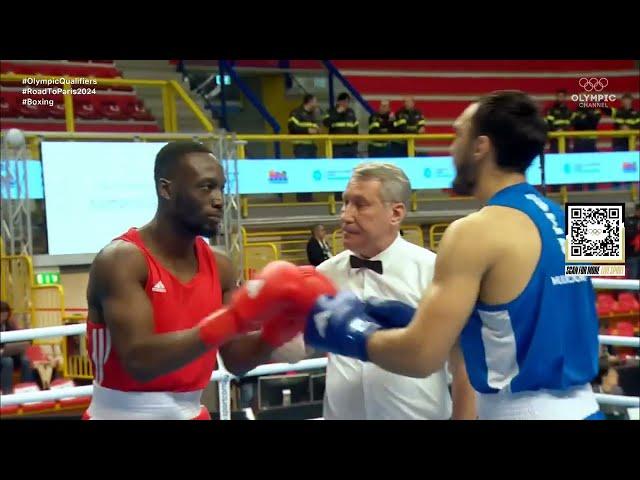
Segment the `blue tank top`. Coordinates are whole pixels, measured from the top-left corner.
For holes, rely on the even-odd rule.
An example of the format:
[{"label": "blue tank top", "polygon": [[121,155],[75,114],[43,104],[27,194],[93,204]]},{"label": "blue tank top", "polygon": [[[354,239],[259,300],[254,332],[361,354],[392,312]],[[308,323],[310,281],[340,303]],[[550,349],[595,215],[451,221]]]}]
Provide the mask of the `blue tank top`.
[{"label": "blue tank top", "polygon": [[480,393],[536,391],[542,389],[563,390],[591,382],[598,372],[598,318],[595,305],[595,294],[589,276],[564,276],[565,256],[565,225],[564,212],[560,206],[539,194],[536,189],[527,183],[520,183],[501,190],[492,197],[488,204],[516,209],[526,214],[535,223],[541,238],[541,254],[537,265],[527,285],[520,295],[511,302],[500,305],[488,305],[478,301],[470,318],[461,335],[461,344],[471,384]]}]

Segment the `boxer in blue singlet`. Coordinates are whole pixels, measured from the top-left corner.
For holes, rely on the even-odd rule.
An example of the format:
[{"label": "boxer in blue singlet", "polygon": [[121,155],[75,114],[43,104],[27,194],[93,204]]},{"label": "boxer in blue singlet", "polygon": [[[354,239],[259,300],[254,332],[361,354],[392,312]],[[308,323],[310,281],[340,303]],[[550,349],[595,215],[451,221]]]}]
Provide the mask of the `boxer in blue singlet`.
[{"label": "boxer in blue singlet", "polygon": [[[480,419],[573,419],[602,418],[589,383],[598,373],[598,324],[593,287],[588,277],[564,276],[565,256],[564,212],[561,207],[538,193],[525,179],[525,172],[544,147],[546,140],[546,125],[532,99],[522,92],[493,92],[470,106],[455,122],[457,136],[451,148],[457,172],[453,187],[459,194],[472,194],[486,205],[481,210],[450,224],[439,245],[434,278],[415,313],[401,305],[367,305],[347,292],[319,300],[307,324],[305,340],[314,347],[372,362],[395,373],[418,377],[427,376],[441,368],[455,343],[460,342],[471,383],[478,392],[478,413]],[[392,316],[396,327],[400,317],[407,319],[405,328],[388,328]]]}]

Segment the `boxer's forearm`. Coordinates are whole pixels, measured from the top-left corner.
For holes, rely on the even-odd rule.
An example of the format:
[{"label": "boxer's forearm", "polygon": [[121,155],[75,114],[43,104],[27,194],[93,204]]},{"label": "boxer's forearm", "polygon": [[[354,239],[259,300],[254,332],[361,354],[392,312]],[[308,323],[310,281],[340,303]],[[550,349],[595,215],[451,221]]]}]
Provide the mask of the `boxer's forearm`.
[{"label": "boxer's forearm", "polygon": [[260,332],[255,332],[236,338],[225,344],[219,349],[226,369],[231,373],[235,375],[241,375],[260,365],[268,362],[274,350],[273,347],[264,342],[261,337]]},{"label": "boxer's forearm", "polygon": [[443,367],[447,357],[441,359],[429,354],[429,350],[422,340],[411,334],[408,328],[377,331],[370,336],[367,342],[367,349],[369,360],[384,369],[393,373],[416,378],[425,378]]},{"label": "boxer's forearm", "polygon": [[197,328],[186,330],[162,334],[151,335],[143,340],[134,342],[125,350],[120,352],[121,359],[125,368],[137,381],[146,382],[179,369],[196,359],[211,348],[203,343]]}]

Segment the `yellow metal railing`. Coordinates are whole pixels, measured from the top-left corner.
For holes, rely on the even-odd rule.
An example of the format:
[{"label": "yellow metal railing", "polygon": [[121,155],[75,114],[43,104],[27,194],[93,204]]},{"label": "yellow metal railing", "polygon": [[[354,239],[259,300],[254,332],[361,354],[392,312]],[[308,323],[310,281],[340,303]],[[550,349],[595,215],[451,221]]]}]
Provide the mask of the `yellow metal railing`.
[{"label": "yellow metal railing", "polygon": [[27,328],[32,324],[34,316],[34,308],[32,292],[33,272],[32,262],[30,257],[23,255],[3,255],[0,257],[1,271],[1,280],[0,278],[2,299],[6,301],[11,305],[13,313],[20,318],[20,324]]},{"label": "yellow metal railing", "polygon": [[[133,80],[99,79],[105,81],[126,83],[149,82],[154,85],[159,84],[168,84],[167,88],[172,89],[188,104],[194,113],[200,120],[207,131],[203,133],[177,133],[177,127],[172,119],[165,129],[166,133],[109,133],[87,132],[25,132],[26,139],[33,138],[68,140],[94,140],[153,141],[189,139],[204,140],[216,140],[220,137],[212,133],[213,127],[202,111],[191,100],[188,95],[179,84],[157,80]],[[406,140],[409,147],[409,156],[415,155],[415,142],[453,141],[456,136],[452,133],[445,134],[422,134],[408,135],[379,134],[373,135],[364,134],[354,135],[338,135],[320,134],[316,135],[264,134],[237,134],[236,139],[248,142],[266,143],[281,142],[291,142],[303,140],[319,142],[325,145],[327,149],[325,153],[327,158],[333,158],[333,142],[355,141],[360,142],[402,140]],[[605,130],[603,131],[568,131],[552,132],[548,134],[549,139],[558,138],[559,149],[560,153],[566,153],[566,138],[588,138],[592,137],[617,138],[628,137],[630,150],[636,150],[640,130]],[[246,158],[246,145],[237,145],[237,154],[240,159]],[[170,118],[175,109],[172,106]],[[3,79],[9,75],[2,75]],[[23,75],[13,77],[27,77]]]},{"label": "yellow metal railing", "polygon": [[197,105],[184,90],[180,84],[174,80],[156,80],[109,78],[91,78],[96,81],[96,85],[68,84],[74,80],[81,81],[87,79],[70,76],[57,76],[10,74],[1,74],[0,81],[6,82],[17,82],[34,77],[40,80],[58,80],[65,78],[64,92],[65,120],[67,133],[75,133],[75,121],[72,92],[72,88],[103,86],[114,86],[149,87],[161,89],[163,108],[164,132],[178,132],[178,125],[176,95],[180,97],[197,118],[207,132],[213,132],[214,128],[211,122]]},{"label": "yellow metal railing", "polygon": [[429,231],[429,246],[432,251],[437,251],[438,245],[446,229],[449,225],[449,223],[437,223],[439,224],[434,224],[430,226]]}]

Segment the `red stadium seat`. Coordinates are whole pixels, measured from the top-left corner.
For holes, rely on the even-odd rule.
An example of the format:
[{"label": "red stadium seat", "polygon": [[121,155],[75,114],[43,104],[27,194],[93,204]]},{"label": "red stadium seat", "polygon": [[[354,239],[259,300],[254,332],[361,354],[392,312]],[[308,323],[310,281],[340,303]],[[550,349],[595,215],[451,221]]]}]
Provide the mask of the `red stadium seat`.
[{"label": "red stadium seat", "polygon": [[125,110],[130,117],[136,120],[143,121],[153,121],[154,119],[152,115],[147,111],[142,101],[138,100],[139,101],[128,101],[125,105]]},{"label": "red stadium seat", "polygon": [[598,317],[603,317],[608,316],[612,314],[612,306],[608,304],[598,303],[596,306]]},{"label": "red stadium seat", "polygon": [[617,305],[614,311],[621,314],[638,312],[640,310],[640,306],[637,299],[631,294],[621,293],[618,297]]},{"label": "red stadium seat", "polygon": [[120,104],[112,100],[108,100],[101,103],[100,109],[104,117],[105,117],[111,120],[126,120],[128,117],[124,110],[121,108]]},{"label": "red stadium seat", "polygon": [[78,101],[76,105],[74,106],[77,117],[88,120],[97,120],[102,118],[102,113],[98,111],[94,105],[91,101],[84,100],[82,101]]},{"label": "red stadium seat", "polygon": [[4,97],[0,97],[0,117],[5,118],[18,116],[18,112],[12,99],[2,96]]},{"label": "red stadium seat", "polygon": [[65,110],[64,103],[59,101],[54,101],[54,105],[50,107],[48,107],[48,114],[50,118],[60,119],[64,119],[65,117]]},{"label": "red stadium seat", "polygon": [[43,105],[18,105],[18,111],[21,116],[27,118],[46,118],[48,115],[47,110],[47,106]]}]

